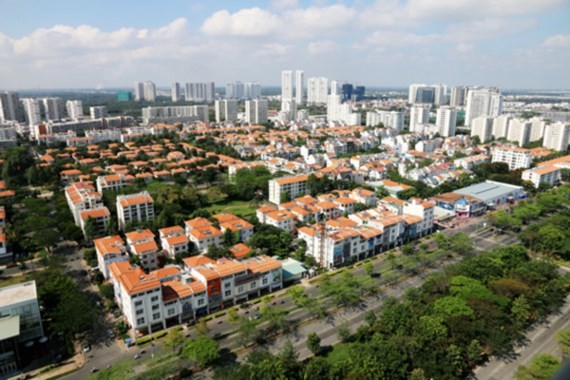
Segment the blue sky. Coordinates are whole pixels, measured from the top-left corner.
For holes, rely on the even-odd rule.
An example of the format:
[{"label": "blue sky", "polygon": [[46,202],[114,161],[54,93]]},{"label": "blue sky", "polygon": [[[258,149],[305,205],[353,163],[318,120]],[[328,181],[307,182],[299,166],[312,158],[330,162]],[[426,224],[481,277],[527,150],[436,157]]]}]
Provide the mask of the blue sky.
[{"label": "blue sky", "polygon": [[160,86],[168,86],[171,82],[214,81],[219,85],[235,80],[256,80],[265,85],[277,85],[283,69],[304,70],[306,77],[321,76],[373,86],[405,86],[412,82],[496,85],[506,88],[570,88],[570,0],[380,0],[328,1],[324,0],[224,1],[142,0],[136,1],[0,0],[0,88],[50,88],[131,86],[135,80],[152,80]]}]

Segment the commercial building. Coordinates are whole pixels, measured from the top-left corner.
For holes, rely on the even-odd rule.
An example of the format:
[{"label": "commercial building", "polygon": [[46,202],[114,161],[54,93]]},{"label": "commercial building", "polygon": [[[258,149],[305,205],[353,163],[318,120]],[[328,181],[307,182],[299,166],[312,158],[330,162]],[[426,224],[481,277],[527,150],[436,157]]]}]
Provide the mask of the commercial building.
[{"label": "commercial building", "polygon": [[471,197],[479,200],[489,207],[495,207],[502,204],[505,204],[513,200],[524,198],[526,196],[523,187],[494,181],[487,180],[484,182],[453,191],[453,193]]},{"label": "commercial building", "polygon": [[532,162],[532,155],[530,150],[522,148],[506,146],[497,146],[492,149],[492,163],[499,162],[507,163],[509,166],[509,170],[525,169],[529,168]]},{"label": "commercial building", "polygon": [[8,376],[8,374],[28,363],[30,354],[34,351],[37,351],[38,344],[43,344],[44,335],[35,280],[0,288],[0,377]]},{"label": "commercial building", "polygon": [[154,220],[154,204],[152,198],[148,192],[144,191],[144,192],[128,195],[117,196],[117,200],[116,202],[118,222],[119,229],[123,230],[128,223],[134,223]]}]

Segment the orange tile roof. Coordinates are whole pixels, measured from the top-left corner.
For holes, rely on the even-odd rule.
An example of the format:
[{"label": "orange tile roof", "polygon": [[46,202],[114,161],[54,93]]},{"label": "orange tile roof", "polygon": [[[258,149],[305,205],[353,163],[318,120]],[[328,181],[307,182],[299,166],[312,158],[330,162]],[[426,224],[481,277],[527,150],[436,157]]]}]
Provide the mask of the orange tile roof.
[{"label": "orange tile roof", "polygon": [[272,205],[269,205],[261,207],[256,210],[257,211],[261,213],[266,213],[274,211],[278,210],[277,209],[277,207]]},{"label": "orange tile roof", "polygon": [[238,219],[241,219],[231,213],[221,213],[219,214],[213,215],[213,219],[214,217],[219,223],[223,223]]},{"label": "orange tile roof", "polygon": [[241,259],[247,257],[248,255],[252,250],[250,247],[242,243],[239,243],[230,248],[230,252],[232,253],[233,257],[237,259]]},{"label": "orange tile roof", "polygon": [[109,269],[113,276],[115,278],[121,283],[127,294],[132,295],[148,291],[154,289],[160,288],[160,283],[156,276],[146,274],[139,268],[133,268],[131,264],[127,262],[117,262],[110,265]]},{"label": "orange tile roof", "polygon": [[532,169],[532,173],[533,172],[537,174],[542,175],[554,172],[559,170],[561,170],[553,165],[549,165],[547,166],[542,166]]},{"label": "orange tile roof", "polygon": [[104,256],[108,254],[121,254],[124,246],[124,242],[122,238],[118,235],[109,236],[102,238],[93,240],[96,250],[96,252],[101,255]]},{"label": "orange tile roof", "polygon": [[224,229],[229,229],[234,232],[253,228],[253,225],[246,221],[242,219],[236,219],[223,223],[220,224],[220,227]]},{"label": "orange tile roof", "polygon": [[198,256],[187,257],[189,258],[184,258],[183,261],[189,268],[201,266],[208,264],[215,264],[215,261],[204,255],[196,255]]},{"label": "orange tile roof", "polygon": [[184,234],[180,234],[180,235],[171,236],[167,238],[166,239],[167,242],[169,246],[174,246],[188,243],[189,241],[188,237]]},{"label": "orange tile roof", "polygon": [[202,217],[198,217],[191,220],[189,220],[185,221],[185,225],[190,228],[193,229],[197,229],[210,226],[213,224],[207,219]]},{"label": "orange tile roof", "polygon": [[251,272],[256,273],[263,273],[281,268],[282,266],[280,261],[267,256],[259,256],[246,261],[244,263]]},{"label": "orange tile roof", "polygon": [[351,198],[341,197],[334,200],[334,203],[337,203],[345,205],[353,204],[357,203],[357,201]]},{"label": "orange tile roof", "polygon": [[220,230],[213,226],[207,226],[197,229],[193,229],[189,231],[189,235],[193,236],[194,237],[198,240],[203,240],[207,238],[216,237],[222,236],[223,234]]},{"label": "orange tile roof", "polygon": [[316,204],[314,205],[322,209],[333,209],[337,207],[338,205],[334,203],[326,201],[323,201]]},{"label": "orange tile roof", "polygon": [[310,236],[314,237],[315,236],[317,231],[314,229],[310,227],[302,227],[298,229],[298,232]]},{"label": "orange tile roof", "polygon": [[123,207],[128,207],[132,205],[140,204],[145,203],[153,203],[153,199],[149,195],[141,194],[137,196],[130,196],[126,197],[122,196],[118,199],[120,199],[120,205]]},{"label": "orange tile roof", "polygon": [[176,276],[181,274],[181,272],[179,268],[174,266],[170,266],[162,268],[150,272],[150,275],[152,275],[156,277],[156,278],[160,280],[167,277]]},{"label": "orange tile roof", "polygon": [[277,184],[282,185],[308,181],[308,175],[301,175],[299,176],[280,178],[275,180]]},{"label": "orange tile roof", "polygon": [[157,252],[158,248],[157,244],[153,239],[152,241],[141,243],[135,244],[133,245],[134,253],[138,255],[148,252]]},{"label": "orange tile roof", "polygon": [[271,219],[277,221],[282,221],[288,219],[295,219],[295,215],[285,210],[280,210],[276,211],[270,212],[266,214],[266,218]]},{"label": "orange tile roof", "polygon": [[208,281],[210,281],[215,280],[220,278],[220,275],[215,271],[206,267],[199,267],[195,270],[199,273]]},{"label": "orange tile roof", "polygon": [[233,261],[227,260],[222,260],[224,261],[219,260],[214,267],[213,270],[217,272],[220,277],[224,277],[236,274],[242,272],[246,271],[247,269],[246,265],[245,265],[240,262]]},{"label": "orange tile roof", "polygon": [[405,202],[405,201],[399,199],[394,197],[387,196],[382,199],[382,201],[384,201],[388,203],[395,204],[401,207],[404,206]]},{"label": "orange tile roof", "polygon": [[127,239],[130,243],[134,243],[146,240],[154,239],[154,233],[149,229],[144,229],[146,230],[141,230],[133,231],[126,233],[125,234],[125,235]]},{"label": "orange tile roof", "polygon": [[174,235],[184,234],[184,229],[181,227],[177,225],[177,226],[168,227],[160,229],[159,228],[159,233],[161,236],[165,236]]},{"label": "orange tile roof", "polygon": [[84,220],[88,219],[90,217],[94,219],[102,218],[111,216],[110,215],[110,211],[106,208],[108,207],[101,207],[99,208],[86,210],[81,212],[80,217]]}]

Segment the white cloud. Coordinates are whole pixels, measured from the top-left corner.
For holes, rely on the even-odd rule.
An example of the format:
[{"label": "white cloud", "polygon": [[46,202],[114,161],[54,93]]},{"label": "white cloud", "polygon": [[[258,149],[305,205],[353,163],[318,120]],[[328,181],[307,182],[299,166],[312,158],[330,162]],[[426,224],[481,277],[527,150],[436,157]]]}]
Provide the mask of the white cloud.
[{"label": "white cloud", "polygon": [[471,21],[451,24],[447,27],[446,34],[448,40],[453,41],[480,40],[482,39],[497,38],[517,33],[523,30],[531,28],[537,25],[535,20],[531,19],[527,19],[491,18],[484,18]]},{"label": "white cloud", "polygon": [[263,45],[259,51],[257,53],[258,56],[283,56],[288,54],[292,48],[292,46],[291,45],[287,45],[275,43],[271,43],[273,44],[267,44]]},{"label": "white cloud", "polygon": [[434,34],[424,35],[420,35],[412,33],[407,33],[391,31],[377,31],[366,38],[366,43],[371,45],[388,46],[396,46],[417,45],[432,44],[430,43],[440,42],[443,40],[442,36]]},{"label": "white cloud", "polygon": [[472,44],[462,43],[460,43],[455,46],[455,51],[462,54],[468,53],[472,51],[474,47]]},{"label": "white cloud", "polygon": [[280,10],[294,8],[298,6],[298,0],[273,0],[271,3],[271,7]]},{"label": "white cloud", "polygon": [[313,55],[317,55],[330,53],[339,50],[339,46],[336,42],[329,40],[325,40],[323,41],[318,41],[312,42],[307,46],[307,50],[309,54]]},{"label": "white cloud", "polygon": [[318,34],[332,35],[341,33],[355,21],[357,11],[353,8],[349,8],[343,5],[334,5],[322,7],[311,7],[303,9],[298,9],[285,12],[282,17],[286,30],[283,31],[283,36],[289,36],[295,38],[312,37]]},{"label": "white cloud", "polygon": [[216,12],[204,21],[201,30],[204,34],[212,36],[229,36],[256,37],[268,35],[273,33],[279,29],[280,21],[277,16],[267,11],[256,7],[256,8],[243,9],[235,13],[231,14],[226,10]]},{"label": "white cloud", "polygon": [[557,35],[551,36],[545,39],[542,44],[541,46],[547,48],[570,48],[570,35],[565,35],[559,34]]}]

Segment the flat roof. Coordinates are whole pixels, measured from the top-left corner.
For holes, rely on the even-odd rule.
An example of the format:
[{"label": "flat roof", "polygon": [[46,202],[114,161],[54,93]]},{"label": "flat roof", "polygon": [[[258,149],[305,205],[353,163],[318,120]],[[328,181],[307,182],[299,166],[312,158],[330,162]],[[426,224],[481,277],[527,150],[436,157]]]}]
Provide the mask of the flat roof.
[{"label": "flat roof", "polygon": [[522,191],[523,187],[498,182],[492,181],[486,181],[484,182],[456,190],[452,193],[467,195],[477,198],[485,202],[510,194],[514,192],[518,192]]},{"label": "flat roof", "polygon": [[288,259],[281,261],[282,265],[283,278],[285,279],[291,277],[307,272],[307,269],[304,267],[302,263],[298,261],[291,258],[288,258]]},{"label": "flat roof", "polygon": [[16,304],[27,301],[37,301],[37,294],[35,280],[26,282],[1,288],[0,289],[0,308],[8,307],[11,305]]}]

